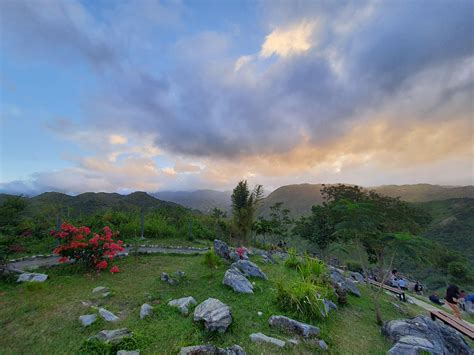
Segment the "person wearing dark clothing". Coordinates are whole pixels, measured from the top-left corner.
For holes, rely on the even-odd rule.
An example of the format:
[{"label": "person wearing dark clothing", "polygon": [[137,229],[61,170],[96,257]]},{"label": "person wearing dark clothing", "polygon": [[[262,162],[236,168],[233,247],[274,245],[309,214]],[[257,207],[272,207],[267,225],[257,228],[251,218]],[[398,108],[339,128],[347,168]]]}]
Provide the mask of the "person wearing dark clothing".
[{"label": "person wearing dark clothing", "polygon": [[433,294],[429,296],[429,300],[434,303],[440,305],[444,305],[444,304],[439,298],[437,293],[436,292],[434,293]]},{"label": "person wearing dark clothing", "polygon": [[423,287],[419,281],[418,281],[415,283],[414,290],[417,294],[422,294],[423,292]]},{"label": "person wearing dark clothing", "polygon": [[458,303],[460,296],[460,291],[457,285],[451,285],[449,286],[448,286],[445,299],[448,305],[452,310],[456,318],[460,319],[461,321],[461,315],[460,311],[458,307]]}]

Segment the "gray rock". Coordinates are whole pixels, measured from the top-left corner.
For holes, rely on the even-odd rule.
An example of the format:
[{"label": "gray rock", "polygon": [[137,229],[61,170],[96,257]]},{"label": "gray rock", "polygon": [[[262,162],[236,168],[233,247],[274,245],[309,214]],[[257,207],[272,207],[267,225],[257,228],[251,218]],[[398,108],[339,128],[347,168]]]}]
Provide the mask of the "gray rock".
[{"label": "gray rock", "polygon": [[168,304],[168,305],[173,307],[177,307],[183,315],[188,315],[189,311],[189,307],[197,304],[196,300],[193,297],[189,296],[190,297],[185,297],[177,299],[171,300]]},{"label": "gray rock", "polygon": [[329,348],[325,341],[321,339],[322,340],[319,340],[318,344],[321,349],[325,351],[328,351],[329,349]]},{"label": "gray rock", "polygon": [[37,273],[29,273],[25,272],[25,273],[20,274],[17,280],[17,282],[43,282],[47,280],[48,276],[49,275]]},{"label": "gray rock", "polygon": [[453,354],[472,355],[473,351],[462,337],[453,329],[441,323],[433,321],[427,316],[419,316],[412,319],[395,320],[385,323],[381,332],[391,340],[396,343],[389,351],[390,354],[418,354],[421,350],[437,354]]},{"label": "gray rock", "polygon": [[119,320],[119,318],[111,312],[103,308],[99,308],[99,313],[102,317],[105,320],[111,322],[115,322]]},{"label": "gray rock", "polygon": [[140,353],[140,351],[138,350],[129,351],[125,350],[119,350],[121,351],[117,351],[116,355],[139,355]]},{"label": "gray rock", "polygon": [[92,290],[92,293],[105,293],[109,292],[109,288],[107,287],[101,286],[99,286],[97,287]]},{"label": "gray rock", "polygon": [[331,310],[337,310],[337,306],[335,303],[330,300],[323,299],[323,301],[324,309],[320,311],[323,316],[324,317],[328,316]]},{"label": "gray rock", "polygon": [[231,251],[229,254],[229,258],[234,261],[236,262],[236,261],[240,260],[240,256],[234,251]]},{"label": "gray rock", "polygon": [[146,303],[142,305],[140,309],[140,318],[143,319],[147,317],[152,315],[153,311],[153,307],[150,305]]},{"label": "gray rock", "polygon": [[107,343],[117,343],[121,340],[126,337],[130,337],[132,336],[132,332],[126,328],[120,328],[122,329],[108,330],[103,330],[96,335],[90,338],[91,339],[97,339],[100,341]]},{"label": "gray rock", "polygon": [[233,345],[232,347],[223,349],[224,348],[219,348],[213,345],[198,345],[194,346],[185,347],[181,348],[179,355],[247,355],[243,348],[238,345]]},{"label": "gray rock", "polygon": [[178,281],[170,277],[167,273],[163,272],[161,275],[161,280],[169,284],[170,285],[175,285],[179,282]]},{"label": "gray rock", "polygon": [[209,298],[197,306],[194,312],[194,321],[204,321],[206,330],[211,331],[217,331],[222,333],[226,331],[232,320],[231,312],[229,307],[218,299]]},{"label": "gray rock", "polygon": [[88,326],[94,323],[97,319],[97,315],[95,314],[90,314],[88,315],[82,315],[79,317],[79,321],[81,322],[83,326]]},{"label": "gray rock", "polygon": [[214,250],[216,254],[222,258],[227,259],[227,261],[230,257],[230,251],[228,245],[224,242],[220,240],[216,239],[215,241],[214,239]]},{"label": "gray rock", "polygon": [[252,262],[248,260],[240,260],[232,264],[232,268],[233,267],[241,271],[245,276],[250,277],[256,277],[260,278],[267,279],[267,276],[263,272],[257,265]]},{"label": "gray rock", "polygon": [[284,347],[286,343],[282,340],[267,336],[265,334],[261,333],[252,333],[254,334],[250,334],[250,339],[252,342],[265,343],[269,343],[275,345],[279,347]]},{"label": "gray rock", "polygon": [[270,317],[269,321],[269,325],[273,327],[279,328],[281,330],[285,332],[293,335],[297,335],[305,337],[310,337],[318,335],[320,331],[318,327],[297,321],[293,319],[289,318],[285,316],[274,316],[276,315]]},{"label": "gray rock", "polygon": [[253,287],[249,280],[237,269],[233,268],[227,270],[224,276],[223,280],[223,284],[228,286],[232,288],[235,292],[240,293],[253,293]]},{"label": "gray rock", "polygon": [[344,290],[358,297],[362,296],[361,295],[359,290],[352,280],[348,279],[350,278],[345,278],[341,272],[337,269],[332,267],[330,269],[330,277],[331,281],[333,284],[337,284]]},{"label": "gray rock", "polygon": [[185,276],[185,272],[179,270],[175,272],[172,274],[176,277],[180,278],[184,278]]},{"label": "gray rock", "polygon": [[357,272],[351,272],[351,275],[352,279],[353,279],[358,282],[361,283],[365,281],[364,277],[361,273]]}]

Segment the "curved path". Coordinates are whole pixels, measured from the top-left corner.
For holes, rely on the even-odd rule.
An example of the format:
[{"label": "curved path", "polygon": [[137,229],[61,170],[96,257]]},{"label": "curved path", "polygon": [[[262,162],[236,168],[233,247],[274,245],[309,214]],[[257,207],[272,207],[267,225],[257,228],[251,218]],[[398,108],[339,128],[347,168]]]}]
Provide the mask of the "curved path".
[{"label": "curved path", "polygon": [[[45,267],[50,267],[55,265],[59,265],[59,256],[50,255],[46,256],[40,256],[35,256],[24,259],[12,261],[8,264],[10,270],[22,271],[30,268]],[[138,252],[141,254],[182,254],[186,255],[197,254],[201,254],[209,250],[208,248],[197,248],[175,247],[167,247],[155,246],[140,246]],[[124,253],[120,256],[127,256],[132,251],[132,247],[127,246]]]}]

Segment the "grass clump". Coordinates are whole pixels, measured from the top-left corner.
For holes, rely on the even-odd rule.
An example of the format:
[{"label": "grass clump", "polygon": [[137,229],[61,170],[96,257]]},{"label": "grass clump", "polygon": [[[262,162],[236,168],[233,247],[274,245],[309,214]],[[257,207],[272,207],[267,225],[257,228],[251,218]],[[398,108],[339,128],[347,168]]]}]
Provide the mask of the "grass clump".
[{"label": "grass clump", "polygon": [[222,262],[219,256],[215,254],[214,250],[212,249],[211,249],[204,254],[202,264],[205,265],[211,269],[215,269],[219,267],[222,263]]},{"label": "grass clump", "polygon": [[83,355],[115,355],[118,351],[122,350],[131,351],[139,349],[139,344],[137,340],[133,337],[123,337],[120,341],[112,343],[106,343],[94,338],[84,341],[79,349],[78,354]]},{"label": "grass clump", "polygon": [[288,251],[288,257],[285,262],[284,265],[289,268],[293,268],[297,269],[301,264],[302,262],[300,258],[298,257],[297,252],[295,248],[290,248]]}]

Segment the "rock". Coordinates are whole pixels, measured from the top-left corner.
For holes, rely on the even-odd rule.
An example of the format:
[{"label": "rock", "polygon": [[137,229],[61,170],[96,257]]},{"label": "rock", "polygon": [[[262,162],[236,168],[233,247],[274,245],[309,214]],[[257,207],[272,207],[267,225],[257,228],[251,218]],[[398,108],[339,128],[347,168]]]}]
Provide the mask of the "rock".
[{"label": "rock", "polygon": [[97,339],[100,341],[107,343],[117,343],[122,339],[126,337],[131,337],[133,333],[126,328],[120,328],[122,329],[108,330],[103,330],[96,335],[90,338],[91,339]]},{"label": "rock", "polygon": [[365,281],[364,277],[361,273],[357,272],[351,272],[351,278],[360,283],[364,282]]},{"label": "rock", "polygon": [[275,262],[271,256],[264,254],[266,255],[261,255],[262,261],[263,263],[268,264],[274,264]]},{"label": "rock", "polygon": [[227,259],[227,260],[230,259],[230,253],[228,245],[224,242],[220,240],[216,239],[215,241],[214,239],[214,250],[216,254],[222,258]]},{"label": "rock", "polygon": [[300,322],[285,316],[274,316],[276,315],[270,317],[269,321],[269,325],[273,327],[279,328],[281,330],[285,332],[293,335],[297,335],[305,337],[310,337],[318,335],[320,331],[318,327]]},{"label": "rock", "polygon": [[152,315],[153,311],[153,307],[150,305],[146,303],[142,305],[140,309],[140,318],[143,319],[147,317]]},{"label": "rock", "polygon": [[331,301],[329,300],[324,299],[323,302],[324,306],[324,310],[321,311],[321,313],[324,317],[328,316],[329,312],[332,310],[337,310],[337,305]]},{"label": "rock", "polygon": [[170,277],[167,273],[163,272],[161,275],[161,280],[169,284],[170,285],[176,285],[178,283],[177,280],[174,279]]},{"label": "rock", "polygon": [[275,345],[279,347],[284,347],[286,343],[282,340],[267,336],[265,334],[261,333],[252,333],[254,334],[250,334],[250,340],[253,342],[265,343],[269,343]]},{"label": "rock", "polygon": [[341,272],[337,269],[332,267],[330,269],[330,278],[333,285],[337,284],[346,291],[358,297],[362,296],[361,295],[359,290],[356,286],[353,281],[348,278],[345,278]]},{"label": "rock", "polygon": [[297,339],[289,339],[288,341],[287,339],[287,344],[294,346],[296,346],[300,344],[300,341]]},{"label": "rock", "polygon": [[175,272],[172,274],[176,277],[180,278],[184,278],[185,276],[185,272],[179,270]]},{"label": "rock", "polygon": [[474,354],[462,336],[458,334],[455,330],[441,323],[433,321],[427,316],[419,316],[412,319],[393,320],[385,323],[381,332],[396,344],[389,350],[388,354],[417,354],[422,351],[429,352],[435,354]]},{"label": "rock", "polygon": [[102,294],[102,297],[105,298],[109,297],[111,294],[111,292],[106,292]]},{"label": "rock", "polygon": [[252,262],[248,260],[240,260],[232,264],[232,268],[233,267],[241,271],[245,276],[250,277],[255,277],[262,278],[266,280],[267,276],[263,272],[257,265]]},{"label": "rock", "polygon": [[189,311],[189,307],[197,304],[196,300],[193,297],[189,296],[190,297],[185,297],[177,299],[171,300],[168,304],[168,305],[173,307],[177,307],[183,315],[188,315]]},{"label": "rock", "polygon": [[88,326],[95,322],[97,319],[97,315],[95,314],[90,314],[88,315],[82,315],[79,317],[79,321],[81,322],[83,326]]},{"label": "rock", "polygon": [[99,313],[102,317],[105,320],[111,322],[115,322],[119,320],[119,318],[111,312],[103,308],[99,308]]},{"label": "rock", "polygon": [[99,286],[97,287],[92,290],[92,293],[105,293],[109,292],[109,288],[107,287],[101,286]]},{"label": "rock", "polygon": [[138,350],[129,351],[125,350],[119,350],[121,351],[117,351],[116,355],[139,355],[140,353],[140,351]]},{"label": "rock", "polygon": [[319,340],[318,344],[321,349],[325,351],[329,350],[329,348],[325,341],[321,339],[322,340]]},{"label": "rock", "polygon": [[240,260],[240,256],[234,251],[231,251],[229,254],[229,258],[234,261],[236,262],[236,261]]},{"label": "rock", "polygon": [[223,280],[223,284],[228,286],[232,288],[235,292],[240,293],[253,293],[253,286],[245,276],[237,269],[233,268],[227,270],[224,276]]},{"label": "rock", "polygon": [[49,275],[37,273],[29,273],[25,272],[25,273],[20,274],[17,280],[17,282],[43,282],[47,280],[48,276]]},{"label": "rock", "polygon": [[260,317],[264,314],[260,311],[256,313],[258,314],[257,315]]},{"label": "rock", "polygon": [[217,331],[222,333],[226,331],[232,320],[231,312],[229,307],[218,299],[209,298],[197,306],[194,312],[194,321],[204,321],[206,330],[211,331]]},{"label": "rock", "polygon": [[238,345],[233,345],[232,347],[223,349],[224,348],[219,348],[213,345],[199,345],[186,347],[181,348],[179,355],[247,355],[243,348]]}]

